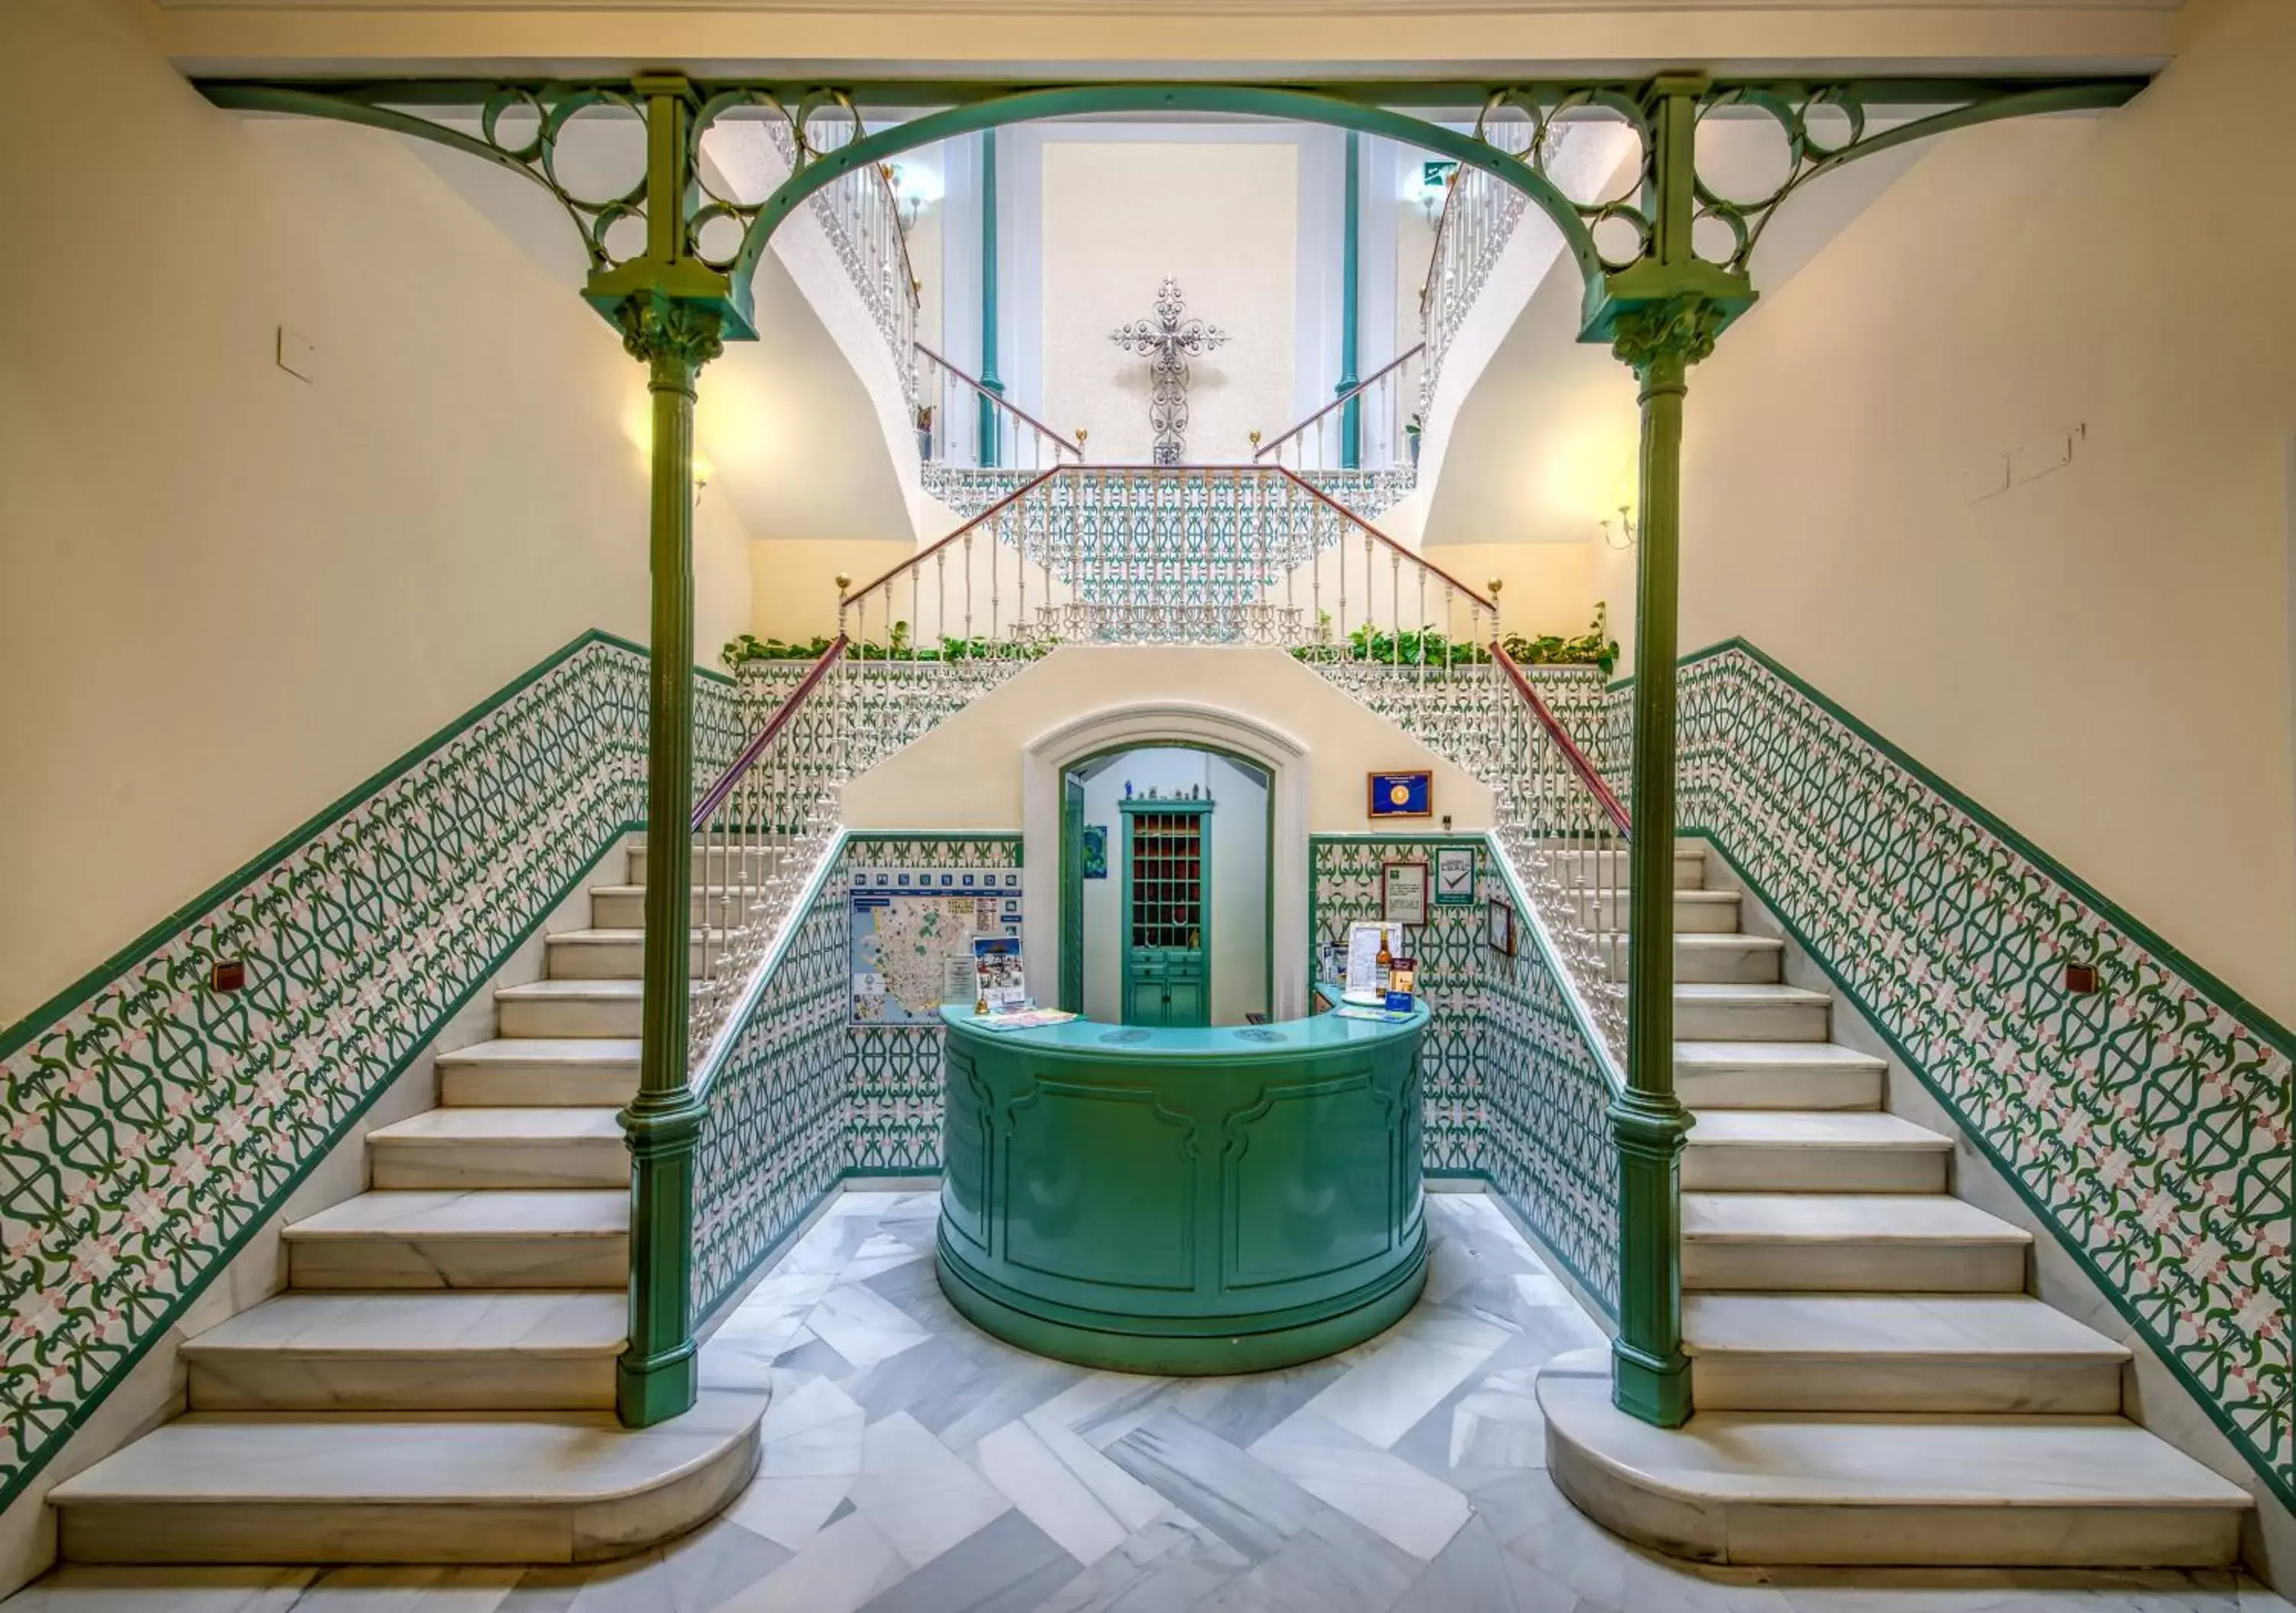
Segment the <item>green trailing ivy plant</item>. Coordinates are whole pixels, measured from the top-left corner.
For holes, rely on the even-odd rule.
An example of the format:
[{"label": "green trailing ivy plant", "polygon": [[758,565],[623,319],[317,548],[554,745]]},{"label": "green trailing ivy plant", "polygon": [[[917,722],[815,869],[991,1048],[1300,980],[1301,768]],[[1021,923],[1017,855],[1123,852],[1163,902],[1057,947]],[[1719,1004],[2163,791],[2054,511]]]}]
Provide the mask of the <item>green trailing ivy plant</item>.
[{"label": "green trailing ivy plant", "polygon": [[[1431,625],[1393,635],[1367,624],[1349,633],[1346,659],[1374,663],[1442,667],[1483,664],[1491,659],[1488,644],[1447,637]],[[1620,647],[1608,630],[1606,604],[1600,604],[1587,631],[1574,636],[1505,635],[1500,642],[1508,655],[1521,666],[1594,666],[1608,675],[1619,658]],[[1296,659],[1315,663],[1343,659],[1341,647],[1331,642],[1329,613],[1319,613],[1317,643],[1293,649]]]}]

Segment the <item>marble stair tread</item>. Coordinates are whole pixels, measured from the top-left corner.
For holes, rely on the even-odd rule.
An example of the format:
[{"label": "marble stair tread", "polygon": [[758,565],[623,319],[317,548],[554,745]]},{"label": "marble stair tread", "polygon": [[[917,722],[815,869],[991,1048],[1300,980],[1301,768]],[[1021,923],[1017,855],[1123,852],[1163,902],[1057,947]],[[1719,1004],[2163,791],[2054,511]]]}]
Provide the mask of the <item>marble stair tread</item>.
[{"label": "marble stair tread", "polygon": [[1718,1238],[1789,1243],[1877,1243],[1943,1241],[2030,1245],[2031,1234],[1972,1205],[1948,1195],[1869,1195],[1838,1193],[1686,1192],[1681,1196],[1684,1238]]},{"label": "marble stair tread", "polygon": [[643,997],[643,980],[631,978],[593,979],[545,979],[496,989],[498,1033],[504,1037],[632,1037],[638,1034]]},{"label": "marble stair tread", "polygon": [[1829,1032],[1832,997],[1826,993],[1781,984],[1738,984],[1678,982],[1672,988],[1677,1031],[1693,1041],[1732,1040],[1742,1034],[1749,1040],[1825,1042]]},{"label": "marble stair tread", "polygon": [[1606,1527],[1677,1555],[1738,1563],[2221,1567],[2237,1555],[2241,1519],[2253,1503],[2244,1490],[2127,1420],[2113,1416],[2017,1417],[1702,1411],[1678,1429],[1655,1429],[1613,1406],[1606,1352],[1593,1349],[1559,1356],[1538,1374],[1536,1395],[1548,1428],[1550,1472],[1569,1496]]},{"label": "marble stair tread", "polygon": [[2030,1233],[1942,1192],[1751,1191],[1685,1191],[1682,1195],[1682,1279],[1685,1289],[1702,1291],[2013,1292],[2023,1290]]},{"label": "marble stair tread", "polygon": [[503,1292],[408,1290],[377,1292],[287,1292],[274,1297],[185,1341],[183,1353],[191,1360],[226,1355],[292,1355],[348,1358],[442,1356],[488,1352],[528,1357],[617,1355],[627,1342],[627,1301],[622,1293],[595,1290]]},{"label": "marble stair tread", "polygon": [[636,1037],[545,1038],[498,1038],[440,1056],[437,1062],[440,1103],[449,1107],[618,1107],[627,1102],[636,1088],[640,1044]]},{"label": "marble stair tread", "polygon": [[[593,928],[556,932],[545,938],[549,975],[554,979],[579,980],[637,978],[643,965],[645,932],[643,928]],[[693,968],[699,970],[706,955],[726,946],[728,932],[721,929],[692,930],[689,946]]]},{"label": "marble stair tread", "polygon": [[630,1200],[627,1191],[603,1190],[439,1190],[432,1191],[370,1191],[284,1226],[281,1236],[290,1241],[378,1237],[436,1239],[474,1238],[627,1235]]},{"label": "marble stair tread", "polygon": [[277,1562],[551,1563],[619,1557],[686,1532],[720,1510],[755,1471],[764,1394],[706,1388],[688,1412],[646,1429],[624,1429],[611,1410],[510,1413],[193,1413],[168,1423],[57,1486],[47,1498],[59,1511],[61,1554],[69,1560],[115,1563]]},{"label": "marble stair tread", "polygon": [[605,1037],[575,1037],[568,1038],[499,1038],[476,1044],[438,1057],[439,1067],[489,1068],[581,1064],[636,1070],[642,1045],[637,1038]]},{"label": "marble stair tread", "polygon": [[1723,1109],[1697,1112],[1679,1167],[1684,1191],[1858,1194],[1941,1194],[1948,1189],[1951,1140],[1896,1116],[1875,1110],[1790,1110]]},{"label": "marble stair tread", "polygon": [[1972,1295],[1694,1293],[1684,1296],[1685,1347],[1695,1356],[1759,1355],[1808,1360],[1838,1359],[1875,1363],[1963,1358],[2043,1360],[2118,1364],[2131,1358],[2129,1349],[2028,1294]]},{"label": "marble stair tread", "polygon": [[603,1106],[452,1107],[426,1111],[368,1134],[371,1185],[377,1190],[477,1188],[488,1189],[572,1189],[616,1187],[630,1180],[630,1158],[617,1109]]},{"label": "marble stair tread", "polygon": [[1882,1060],[1827,1041],[1676,1041],[1673,1061],[1678,1095],[1694,1110],[1786,1109],[1806,1111],[1874,1109],[1880,1108],[1887,1067]]},{"label": "marble stair tread", "polygon": [[1897,1116],[1881,1111],[1815,1111],[1718,1109],[1698,1112],[1686,1144],[1693,1148],[1740,1147],[1850,1149],[1950,1153],[1951,1139]]},{"label": "marble stair tread", "polygon": [[368,1134],[369,1147],[389,1147],[421,1143],[484,1147],[532,1142],[605,1141],[619,1145],[624,1137],[616,1109],[602,1106],[466,1108],[430,1109]]}]

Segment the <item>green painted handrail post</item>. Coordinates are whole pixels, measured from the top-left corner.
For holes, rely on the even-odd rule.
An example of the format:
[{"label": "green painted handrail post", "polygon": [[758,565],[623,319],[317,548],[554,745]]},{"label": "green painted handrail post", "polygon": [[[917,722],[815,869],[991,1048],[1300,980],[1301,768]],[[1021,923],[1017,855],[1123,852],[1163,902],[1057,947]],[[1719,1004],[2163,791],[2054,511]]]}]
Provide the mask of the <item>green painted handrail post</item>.
[{"label": "green painted handrail post", "polygon": [[[1342,293],[1341,375],[1335,390],[1343,397],[1359,384],[1359,330],[1361,133],[1350,129],[1345,135],[1344,210],[1342,237]],[[1352,471],[1361,464],[1361,398],[1349,397],[1341,408],[1341,467]]]},{"label": "green painted handrail post", "polygon": [[1696,206],[1693,143],[1702,79],[1684,76],[1654,80],[1646,107],[1654,153],[1647,208],[1654,226],[1648,253],[1634,266],[1609,275],[1590,332],[1607,339],[1641,383],[1640,516],[1633,699],[1628,966],[1628,1020],[1627,1086],[1609,1110],[1620,1159],[1620,1327],[1613,1344],[1613,1401],[1622,1411],[1660,1427],[1679,1426],[1693,1412],[1691,1366],[1682,1341],[1679,1162],[1691,1118],[1674,1090],[1672,887],[1675,837],[1676,728],[1681,447],[1687,370],[1708,355],[1727,315],[1751,299],[1742,275],[1696,261],[1690,247]]},{"label": "green painted handrail post", "polygon": [[684,78],[663,75],[634,81],[648,109],[647,257],[616,272],[635,282],[613,306],[627,352],[649,366],[652,435],[650,544],[652,587],[647,794],[648,862],[645,887],[639,1091],[621,1117],[632,1158],[628,1343],[617,1365],[617,1410],[625,1425],[645,1427],[693,1406],[697,1390],[691,1313],[692,1159],[705,1112],[688,1083],[690,987],[694,573],[692,558],[693,431],[698,373],[723,350],[724,319],[713,298],[685,294],[701,266],[686,256],[685,213],[691,178],[691,92]]},{"label": "green painted handrail post", "polygon": [[994,127],[981,130],[980,335],[980,381],[984,391],[978,400],[978,464],[989,469],[999,464],[999,412],[990,393],[1001,397],[1004,389],[998,370],[999,233],[996,144],[997,131]]}]

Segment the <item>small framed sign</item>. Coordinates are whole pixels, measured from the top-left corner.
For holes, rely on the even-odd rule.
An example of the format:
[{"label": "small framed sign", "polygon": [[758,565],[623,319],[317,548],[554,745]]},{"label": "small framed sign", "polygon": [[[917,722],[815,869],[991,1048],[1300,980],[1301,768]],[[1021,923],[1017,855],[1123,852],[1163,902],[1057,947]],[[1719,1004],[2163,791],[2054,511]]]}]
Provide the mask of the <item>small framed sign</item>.
[{"label": "small framed sign", "polygon": [[1438,905],[1470,905],[1475,900],[1477,876],[1477,849],[1472,846],[1438,847],[1434,858],[1434,903]]},{"label": "small framed sign", "polygon": [[1512,905],[1504,897],[1492,897],[1488,905],[1488,941],[1492,950],[1510,958],[1517,954],[1515,916]]},{"label": "small framed sign", "polygon": [[1429,901],[1429,865],[1423,862],[1390,862],[1382,864],[1382,921],[1409,927],[1422,926],[1427,921]]},{"label": "small framed sign", "polygon": [[1424,818],[1432,816],[1431,770],[1371,773],[1368,776],[1367,815],[1372,819]]}]

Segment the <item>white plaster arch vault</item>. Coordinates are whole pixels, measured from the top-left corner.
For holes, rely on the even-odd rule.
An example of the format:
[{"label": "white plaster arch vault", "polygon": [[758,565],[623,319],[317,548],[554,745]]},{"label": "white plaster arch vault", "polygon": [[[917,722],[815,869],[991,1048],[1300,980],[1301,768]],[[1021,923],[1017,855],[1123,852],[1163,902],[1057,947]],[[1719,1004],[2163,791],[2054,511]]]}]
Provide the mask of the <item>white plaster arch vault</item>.
[{"label": "white plaster arch vault", "polygon": [[1063,721],[1037,735],[1022,749],[1023,898],[1029,939],[1025,967],[1029,993],[1040,1003],[1057,999],[1061,953],[1060,846],[1062,777],[1070,766],[1108,749],[1156,744],[1192,745],[1230,752],[1264,767],[1269,777],[1272,893],[1270,1019],[1303,1018],[1308,1003],[1308,806],[1312,761],[1311,749],[1293,735],[1261,720],[1213,706],[1193,702],[1142,701],[1103,708]]}]

